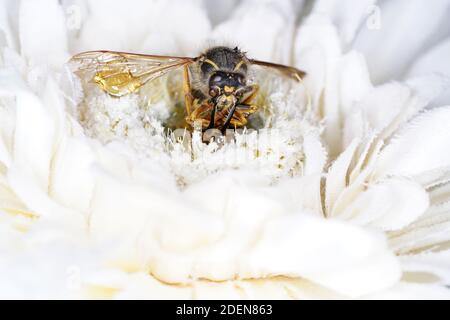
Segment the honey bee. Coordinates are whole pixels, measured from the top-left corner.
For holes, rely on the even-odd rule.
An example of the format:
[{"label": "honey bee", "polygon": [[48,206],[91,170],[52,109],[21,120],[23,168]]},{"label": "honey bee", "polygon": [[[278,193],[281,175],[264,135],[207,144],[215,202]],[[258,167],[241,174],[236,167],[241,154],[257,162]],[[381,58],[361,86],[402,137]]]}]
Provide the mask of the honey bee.
[{"label": "honey bee", "polygon": [[256,65],[276,70],[286,77],[299,81],[305,76],[305,72],[292,67],[248,58],[245,53],[235,47],[216,46],[209,49],[199,56],[194,58],[189,57],[163,56],[107,51],[94,51],[84,52],[73,56],[70,62],[75,68],[75,73],[84,78],[94,82],[103,90],[112,96],[119,97],[138,91],[146,83],[162,76],[178,68],[183,70],[183,85],[185,109],[186,114],[185,119],[187,125],[194,127],[194,123],[200,122],[203,130],[212,128],[225,130],[230,126],[235,128],[245,126],[250,115],[258,110],[258,106],[253,103],[259,89],[258,83],[248,84],[248,68]]}]

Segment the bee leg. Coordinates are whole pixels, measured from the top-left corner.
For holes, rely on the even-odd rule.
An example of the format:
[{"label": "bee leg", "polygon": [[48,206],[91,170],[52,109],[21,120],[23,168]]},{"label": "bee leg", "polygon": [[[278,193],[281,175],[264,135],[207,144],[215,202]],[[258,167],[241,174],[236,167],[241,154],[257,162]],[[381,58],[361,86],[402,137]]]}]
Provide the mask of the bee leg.
[{"label": "bee leg", "polygon": [[183,89],[185,97],[185,103],[186,113],[189,117],[192,111],[193,97],[191,91],[191,87],[189,74],[189,70],[187,65],[184,66],[183,76],[184,80],[183,81]]},{"label": "bee leg", "polygon": [[232,119],[231,122],[230,122],[232,126],[237,127],[241,127],[246,125],[247,124],[247,120],[245,116],[237,109],[234,114]]},{"label": "bee leg", "polygon": [[248,118],[249,113],[247,112],[242,112],[241,108],[240,110],[238,105],[231,121],[231,125],[235,127],[243,127],[247,125],[248,121],[247,116]]},{"label": "bee leg", "polygon": [[241,104],[237,105],[233,117],[230,123],[236,127],[241,127],[246,125],[248,121],[247,122],[247,117],[258,109],[258,106],[254,105]]},{"label": "bee leg", "polygon": [[217,106],[214,103],[214,105],[211,112],[210,122],[208,128],[206,129],[210,129],[214,128],[215,124],[215,118]]},{"label": "bee leg", "polygon": [[194,127],[194,123],[197,121],[201,121],[203,123],[202,127],[206,127],[209,123],[209,120],[205,119],[205,116],[202,115],[206,112],[209,111],[209,106],[206,105],[201,103],[198,99],[194,99],[193,102],[192,106],[193,108],[191,114],[185,117],[186,122],[192,127]]},{"label": "bee leg", "polygon": [[246,105],[251,104],[254,99],[258,93],[259,91],[259,86],[258,84],[254,84],[249,86],[247,86],[251,88],[249,92],[250,92],[250,95],[243,100],[241,104]]},{"label": "bee leg", "polygon": [[228,114],[226,118],[226,120],[222,128],[222,131],[225,131],[228,127],[231,121],[236,109],[236,104],[234,104]]},{"label": "bee leg", "polygon": [[239,113],[247,116],[257,111],[258,107],[258,106],[251,104],[239,104],[238,106],[237,104],[237,109],[239,112]]}]

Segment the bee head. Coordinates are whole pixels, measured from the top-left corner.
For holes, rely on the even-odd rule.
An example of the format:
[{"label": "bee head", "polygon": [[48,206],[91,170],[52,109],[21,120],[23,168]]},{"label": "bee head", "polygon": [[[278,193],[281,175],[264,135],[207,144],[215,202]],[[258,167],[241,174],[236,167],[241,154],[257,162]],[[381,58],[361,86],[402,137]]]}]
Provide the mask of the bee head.
[{"label": "bee head", "polygon": [[229,95],[234,93],[239,88],[246,85],[247,63],[247,59],[244,54],[237,47],[233,49],[226,47],[214,47],[205,52],[200,63],[200,67],[203,77],[208,83],[210,96],[214,97],[222,94]]}]

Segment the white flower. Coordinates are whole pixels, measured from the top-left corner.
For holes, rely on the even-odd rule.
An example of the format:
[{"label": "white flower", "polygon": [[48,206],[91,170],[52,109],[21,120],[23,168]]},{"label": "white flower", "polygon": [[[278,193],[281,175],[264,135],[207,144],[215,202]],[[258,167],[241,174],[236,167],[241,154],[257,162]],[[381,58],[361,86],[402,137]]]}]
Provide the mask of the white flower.
[{"label": "white flower", "polygon": [[[0,298],[423,298],[449,298],[450,266],[450,153],[446,147],[450,141],[449,71],[449,24],[445,17],[450,1],[442,0],[433,2],[394,0],[374,6],[374,1],[243,1],[232,5],[199,1],[88,1],[2,1],[0,13]],[[86,50],[106,49],[159,54],[195,55],[210,41],[238,44],[252,57],[294,65],[309,72],[302,86],[270,78],[266,84],[268,112],[260,114],[274,131],[267,138],[262,131],[238,135],[235,142],[219,147],[214,143],[204,145],[195,134],[189,143],[164,134],[162,122],[170,116],[173,83],[161,82],[134,96],[117,99],[80,89],[64,65],[72,54]]]}]

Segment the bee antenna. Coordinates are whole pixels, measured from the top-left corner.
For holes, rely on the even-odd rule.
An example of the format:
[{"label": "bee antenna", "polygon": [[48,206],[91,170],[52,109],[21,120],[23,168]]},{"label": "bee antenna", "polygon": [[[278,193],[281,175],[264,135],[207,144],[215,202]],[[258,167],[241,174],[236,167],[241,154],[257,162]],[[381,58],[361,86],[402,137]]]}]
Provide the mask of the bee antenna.
[{"label": "bee antenna", "polygon": [[241,55],[242,56],[246,56],[247,52],[241,51],[237,45],[233,50],[235,52]]}]

